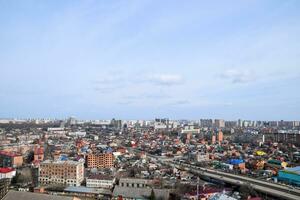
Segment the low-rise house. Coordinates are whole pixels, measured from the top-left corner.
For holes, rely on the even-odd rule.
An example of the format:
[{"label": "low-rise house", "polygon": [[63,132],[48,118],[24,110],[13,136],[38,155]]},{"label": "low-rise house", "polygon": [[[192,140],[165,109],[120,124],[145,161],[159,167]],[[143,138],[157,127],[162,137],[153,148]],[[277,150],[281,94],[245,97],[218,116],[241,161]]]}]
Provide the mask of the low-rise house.
[{"label": "low-rise house", "polygon": [[111,189],[113,187],[115,180],[114,178],[110,176],[106,176],[97,174],[98,175],[91,175],[90,177],[86,178],[86,185],[87,187],[96,188],[106,188]]}]

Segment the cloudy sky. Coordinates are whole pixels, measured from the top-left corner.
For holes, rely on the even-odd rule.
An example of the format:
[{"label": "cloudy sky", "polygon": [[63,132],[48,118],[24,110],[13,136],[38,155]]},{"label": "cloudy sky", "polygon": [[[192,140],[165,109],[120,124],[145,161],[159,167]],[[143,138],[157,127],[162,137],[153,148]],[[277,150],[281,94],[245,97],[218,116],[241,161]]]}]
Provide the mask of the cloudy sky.
[{"label": "cloudy sky", "polygon": [[29,117],[54,118],[62,118],[72,116],[83,119],[108,119],[112,117],[126,119],[152,119],[156,117],[168,117],[174,119],[189,119],[210,118],[268,120],[300,120],[300,0],[294,0],[215,0],[211,1],[137,0],[84,0],[80,1],[70,0],[37,1],[25,0],[0,0],[0,118],[25,118]]}]

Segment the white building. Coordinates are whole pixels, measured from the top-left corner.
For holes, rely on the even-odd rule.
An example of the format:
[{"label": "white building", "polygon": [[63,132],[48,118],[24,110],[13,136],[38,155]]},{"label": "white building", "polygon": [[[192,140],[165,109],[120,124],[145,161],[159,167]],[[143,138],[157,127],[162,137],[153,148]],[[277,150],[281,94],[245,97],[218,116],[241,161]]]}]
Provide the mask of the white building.
[{"label": "white building", "polygon": [[0,168],[0,179],[9,178],[11,179],[12,178],[16,175],[16,170],[12,168]]},{"label": "white building", "polygon": [[96,188],[102,188],[111,189],[113,187],[115,180],[113,177],[104,176],[100,175],[93,175],[88,178],[86,178],[86,185],[87,187]]},{"label": "white building", "polygon": [[81,137],[85,137],[86,136],[86,132],[80,131],[76,131],[78,132],[69,132],[68,136],[69,135],[70,136]]}]

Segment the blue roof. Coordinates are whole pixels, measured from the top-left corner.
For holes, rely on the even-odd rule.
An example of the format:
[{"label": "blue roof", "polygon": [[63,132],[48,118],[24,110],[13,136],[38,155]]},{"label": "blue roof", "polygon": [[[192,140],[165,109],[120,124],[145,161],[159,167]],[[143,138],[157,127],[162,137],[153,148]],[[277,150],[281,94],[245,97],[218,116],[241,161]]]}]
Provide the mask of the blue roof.
[{"label": "blue roof", "polygon": [[109,194],[111,193],[110,190],[106,189],[94,188],[90,188],[82,186],[74,187],[76,186],[69,186],[65,188],[64,191],[68,192],[83,193],[100,194]]},{"label": "blue roof", "polygon": [[238,164],[244,163],[244,160],[240,159],[230,159],[229,162],[229,164],[237,165]]},{"label": "blue roof", "polygon": [[291,172],[296,173],[300,175],[300,166],[296,166],[298,167],[291,168],[287,168],[284,170],[283,171]]}]

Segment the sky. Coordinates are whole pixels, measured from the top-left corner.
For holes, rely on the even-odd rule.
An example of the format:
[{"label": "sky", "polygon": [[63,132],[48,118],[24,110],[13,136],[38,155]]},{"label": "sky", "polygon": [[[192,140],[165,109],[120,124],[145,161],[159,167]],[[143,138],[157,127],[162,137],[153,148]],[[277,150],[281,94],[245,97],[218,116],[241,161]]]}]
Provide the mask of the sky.
[{"label": "sky", "polygon": [[214,0],[210,1],[150,0],[53,0],[49,1],[31,0],[0,0],[0,118],[64,118],[71,116],[81,119],[151,119],[157,117],[166,117],[172,119],[222,118],[228,120],[244,119],[257,120],[300,120],[300,0]]}]

